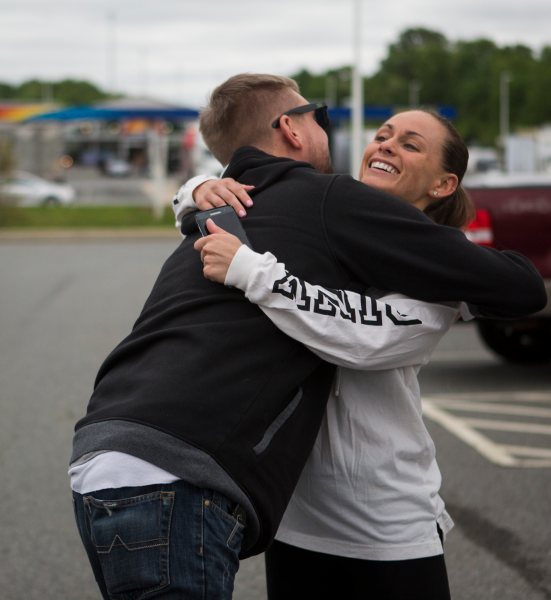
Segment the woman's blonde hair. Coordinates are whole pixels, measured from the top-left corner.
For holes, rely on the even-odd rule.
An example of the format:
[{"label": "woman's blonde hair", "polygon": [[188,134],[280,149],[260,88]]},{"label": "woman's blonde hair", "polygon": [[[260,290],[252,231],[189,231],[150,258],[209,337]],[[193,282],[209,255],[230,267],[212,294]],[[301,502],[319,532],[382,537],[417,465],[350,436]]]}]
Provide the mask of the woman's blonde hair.
[{"label": "woman's blonde hair", "polygon": [[443,144],[441,166],[445,172],[455,174],[458,178],[458,186],[453,194],[429,204],[424,211],[427,216],[439,224],[461,229],[465,229],[475,219],[475,207],[469,195],[461,184],[468,165],[469,153],[464,141],[450,121],[429,109],[421,108],[420,110],[432,116],[445,128],[447,134]]}]

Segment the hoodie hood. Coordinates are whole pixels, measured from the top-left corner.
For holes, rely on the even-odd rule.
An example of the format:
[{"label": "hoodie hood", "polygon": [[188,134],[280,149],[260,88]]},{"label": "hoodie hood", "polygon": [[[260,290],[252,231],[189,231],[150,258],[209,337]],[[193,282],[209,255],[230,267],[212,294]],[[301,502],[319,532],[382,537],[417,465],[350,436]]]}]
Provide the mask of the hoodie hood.
[{"label": "hoodie hood", "polygon": [[[302,168],[315,169],[311,164],[287,158],[270,155],[252,146],[244,146],[235,151],[228,166],[224,172],[224,177],[228,177],[245,184],[254,185],[254,189],[248,192],[252,198],[274,183],[293,169]],[[198,231],[194,213],[187,213],[182,219],[181,233],[188,236]]]}]

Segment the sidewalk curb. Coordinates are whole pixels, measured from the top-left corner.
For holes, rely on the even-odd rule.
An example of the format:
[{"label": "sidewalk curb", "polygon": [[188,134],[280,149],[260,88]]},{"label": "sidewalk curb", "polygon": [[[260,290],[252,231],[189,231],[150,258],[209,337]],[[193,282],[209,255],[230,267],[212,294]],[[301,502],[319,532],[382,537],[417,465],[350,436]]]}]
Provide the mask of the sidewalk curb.
[{"label": "sidewalk curb", "polygon": [[71,241],[78,240],[118,240],[153,239],[181,239],[180,233],[176,228],[158,227],[141,227],[139,228],[66,228],[50,229],[12,228],[0,229],[0,241],[67,240]]}]

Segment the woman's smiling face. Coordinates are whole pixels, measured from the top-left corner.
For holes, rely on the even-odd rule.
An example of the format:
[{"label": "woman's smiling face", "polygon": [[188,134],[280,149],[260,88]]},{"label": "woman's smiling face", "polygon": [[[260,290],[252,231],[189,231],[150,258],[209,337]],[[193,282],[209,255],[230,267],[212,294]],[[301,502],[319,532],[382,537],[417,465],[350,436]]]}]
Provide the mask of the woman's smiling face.
[{"label": "woman's smiling face", "polygon": [[387,121],[378,131],[373,142],[368,145],[365,150],[360,171],[360,180],[364,183],[378,189],[389,193],[423,210],[430,202],[435,200],[434,191],[442,196],[448,195],[442,187],[442,183],[448,176],[441,167],[441,161],[443,146],[447,133],[443,126],[431,115],[420,111],[411,111],[396,115]]}]

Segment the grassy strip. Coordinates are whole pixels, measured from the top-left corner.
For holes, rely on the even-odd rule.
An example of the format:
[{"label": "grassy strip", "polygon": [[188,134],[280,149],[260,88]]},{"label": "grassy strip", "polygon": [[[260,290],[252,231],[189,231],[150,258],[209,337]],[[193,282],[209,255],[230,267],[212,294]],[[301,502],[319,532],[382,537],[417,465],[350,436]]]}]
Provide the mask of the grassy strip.
[{"label": "grassy strip", "polygon": [[104,228],[115,227],[119,228],[132,227],[156,227],[161,226],[174,227],[174,216],[170,206],[166,209],[162,220],[158,221],[153,218],[152,209],[144,207],[127,207],[123,206],[107,207],[35,207],[23,208],[0,206],[0,228],[76,228],[83,227]]}]

